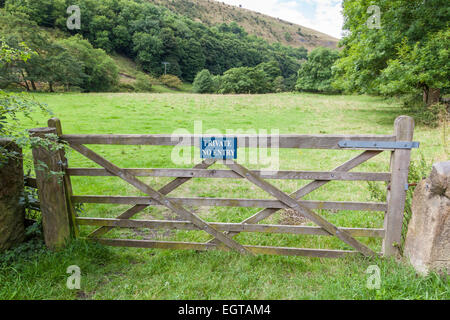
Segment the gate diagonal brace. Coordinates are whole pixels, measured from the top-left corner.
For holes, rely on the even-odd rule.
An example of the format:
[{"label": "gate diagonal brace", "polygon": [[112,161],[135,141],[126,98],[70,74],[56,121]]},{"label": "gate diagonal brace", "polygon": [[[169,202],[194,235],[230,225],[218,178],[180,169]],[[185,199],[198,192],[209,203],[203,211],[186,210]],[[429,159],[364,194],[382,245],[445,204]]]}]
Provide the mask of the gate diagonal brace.
[{"label": "gate diagonal brace", "polygon": [[[343,171],[347,172],[351,170],[379,154],[383,152],[383,150],[368,150],[340,165],[331,171]],[[291,197],[298,200],[304,197],[308,194],[314,191],[330,182],[330,181],[319,180],[315,180],[297,190],[289,195]],[[246,224],[257,223],[267,218],[281,209],[273,208],[266,208],[259,211],[250,217],[242,221],[241,223]],[[226,232],[229,236],[233,237],[239,234],[239,232]],[[216,239],[214,238],[207,242],[210,243],[216,243]]]},{"label": "gate diagonal brace", "polygon": [[135,187],[139,190],[147,194],[156,201],[173,211],[179,216],[191,222],[200,229],[208,233],[214,237],[224,245],[241,253],[253,255],[254,254],[240,244],[221,232],[212,227],[207,223],[196,215],[187,210],[183,207],[167,198],[166,196],[152,188],[134,176],[105,159],[93,151],[83,145],[70,143],[70,146],[75,150],[104,168],[111,173],[119,177]]},{"label": "gate diagonal brace", "polygon": [[334,225],[316,213],[300,204],[299,202],[288,195],[271,184],[257,176],[244,167],[236,163],[237,162],[224,161],[224,164],[237,173],[265,191],[290,207],[290,208],[303,215],[331,234],[336,236],[341,240],[366,256],[376,256],[375,252],[357,240],[348,233],[346,231],[340,230]]},{"label": "gate diagonal brace", "polygon": [[[184,184],[193,178],[186,178],[180,177],[173,180],[158,190],[161,194],[166,195],[173,191],[177,188]],[[132,207],[118,216],[117,215],[117,219],[130,219],[137,214],[149,206],[144,204],[139,204]],[[93,237],[97,238],[105,234],[115,227],[100,227],[90,233],[87,237],[92,239]],[[217,161],[208,159],[194,166],[194,169],[206,169],[213,165]]]}]

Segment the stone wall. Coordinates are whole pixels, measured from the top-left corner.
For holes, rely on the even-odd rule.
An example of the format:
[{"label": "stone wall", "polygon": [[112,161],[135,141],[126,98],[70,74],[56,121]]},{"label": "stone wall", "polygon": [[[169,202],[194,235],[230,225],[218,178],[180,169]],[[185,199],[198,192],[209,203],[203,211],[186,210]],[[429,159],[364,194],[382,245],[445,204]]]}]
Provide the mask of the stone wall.
[{"label": "stone wall", "polygon": [[450,269],[450,161],[434,164],[430,176],[419,183],[415,190],[412,203],[412,216],[408,228],[407,236],[405,245],[404,254],[419,273],[426,274],[431,270],[449,273]]},{"label": "stone wall", "polygon": [[[0,167],[0,252],[8,249],[24,240],[25,230],[24,224],[25,214],[23,206],[19,202],[24,190],[23,167],[23,163],[22,159],[18,157],[17,159],[9,159],[8,163]],[[5,147],[10,151],[15,151],[19,155],[21,155],[21,149],[16,145],[10,141],[5,139],[0,139],[0,146]]]}]

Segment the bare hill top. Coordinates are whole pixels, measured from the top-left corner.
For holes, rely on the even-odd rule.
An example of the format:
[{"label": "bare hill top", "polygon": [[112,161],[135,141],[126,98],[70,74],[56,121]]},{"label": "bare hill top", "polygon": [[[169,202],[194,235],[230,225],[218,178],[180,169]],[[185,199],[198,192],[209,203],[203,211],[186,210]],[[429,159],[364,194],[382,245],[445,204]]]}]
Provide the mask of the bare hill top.
[{"label": "bare hill top", "polygon": [[263,38],[271,43],[278,42],[295,47],[303,46],[309,50],[319,46],[333,48],[337,48],[338,39],[318,31],[262,14],[242,8],[225,4],[214,0],[147,0],[157,5],[163,6],[179,14],[184,15],[194,20],[210,26],[222,23],[229,23],[234,21],[245,29],[249,33]]}]

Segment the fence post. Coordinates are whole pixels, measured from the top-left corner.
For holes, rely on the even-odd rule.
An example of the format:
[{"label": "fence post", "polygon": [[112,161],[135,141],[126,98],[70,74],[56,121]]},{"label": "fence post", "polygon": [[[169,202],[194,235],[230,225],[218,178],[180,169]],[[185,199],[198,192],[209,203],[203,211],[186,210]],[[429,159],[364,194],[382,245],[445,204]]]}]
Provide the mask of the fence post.
[{"label": "fence post", "polygon": [[[60,176],[51,174],[51,172],[60,172],[62,161],[59,151],[54,151],[42,146],[35,146],[32,150],[36,175],[36,179],[41,209],[45,243],[51,250],[62,248],[70,238],[70,230],[69,217],[63,181]],[[30,136],[45,139],[49,139],[45,135],[52,134],[56,135],[56,128],[36,128],[30,130]]]},{"label": "fence post", "polygon": [[[383,256],[398,256],[400,247],[402,227],[408,180],[408,176],[410,161],[411,149],[396,149],[391,154],[391,159],[390,163],[391,171],[391,177],[390,188],[387,194],[387,210],[384,221],[385,237],[383,243]],[[408,116],[400,116],[396,118],[394,125],[394,134],[396,137],[396,141],[412,141],[414,128],[414,119]]]},{"label": "fence post", "polygon": [[[64,184],[65,194],[69,216],[69,220],[71,232],[72,232],[72,236],[76,237],[79,235],[79,231],[78,226],[76,222],[76,211],[71,199],[73,194],[71,180],[69,175],[64,174],[63,180]],[[56,133],[60,138],[62,135],[62,127],[60,119],[56,118],[52,118],[48,120],[48,126],[56,129]],[[63,164],[63,168],[66,169],[68,166],[68,161],[66,157],[64,149],[61,149],[59,152]]]}]

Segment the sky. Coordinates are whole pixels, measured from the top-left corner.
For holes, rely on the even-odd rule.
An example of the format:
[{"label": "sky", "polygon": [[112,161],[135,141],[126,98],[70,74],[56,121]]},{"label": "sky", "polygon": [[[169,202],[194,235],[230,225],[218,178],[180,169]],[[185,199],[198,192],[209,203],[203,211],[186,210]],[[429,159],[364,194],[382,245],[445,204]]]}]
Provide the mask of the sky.
[{"label": "sky", "polygon": [[342,38],[342,34],[343,17],[341,13],[341,8],[342,0],[220,0],[218,1],[237,6],[241,5],[244,8],[278,18],[316,30],[338,38]]}]

